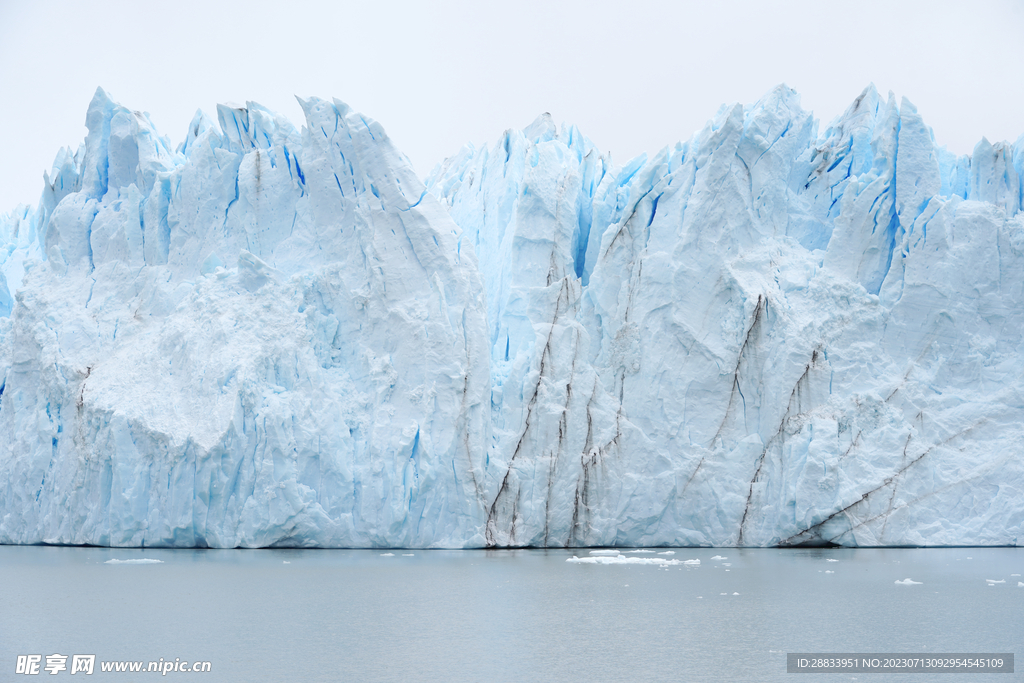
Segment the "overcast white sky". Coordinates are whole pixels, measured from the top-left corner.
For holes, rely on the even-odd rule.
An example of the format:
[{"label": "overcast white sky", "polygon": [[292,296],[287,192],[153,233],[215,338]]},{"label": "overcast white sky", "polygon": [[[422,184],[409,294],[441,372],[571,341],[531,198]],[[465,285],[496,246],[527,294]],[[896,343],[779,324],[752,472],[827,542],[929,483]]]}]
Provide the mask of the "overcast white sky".
[{"label": "overcast white sky", "polygon": [[43,176],[61,145],[77,148],[85,134],[85,110],[98,84],[125,106],[150,112],[159,130],[177,145],[197,107],[215,116],[216,102],[255,100],[301,124],[301,112],[292,95],[336,97],[380,122],[422,175],[467,142],[492,144],[507,127],[523,128],[541,111],[574,124],[619,162],[690,136],[724,103],[752,102],[781,81],[795,88],[824,125],[843,110],[869,82],[913,100],[940,142],[956,153],[969,153],[980,138],[1015,140],[1024,130],[1024,2],[1018,0],[839,2],[492,2],[237,2],[30,2],[0,1],[0,213],[39,199]]}]

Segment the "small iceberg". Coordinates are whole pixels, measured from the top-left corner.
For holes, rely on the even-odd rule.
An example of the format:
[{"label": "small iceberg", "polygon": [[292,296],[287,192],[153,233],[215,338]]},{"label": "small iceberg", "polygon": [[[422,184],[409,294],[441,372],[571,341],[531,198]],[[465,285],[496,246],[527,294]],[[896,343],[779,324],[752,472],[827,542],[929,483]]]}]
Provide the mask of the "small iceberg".
[{"label": "small iceberg", "polygon": [[674,555],[675,553],[674,551],[668,550],[670,551],[666,551],[658,553],[660,555]]},{"label": "small iceberg", "polygon": [[1000,580],[986,579],[986,581],[989,585],[1002,584],[1006,583],[1006,581],[1004,580]]},{"label": "small iceberg", "polygon": [[393,557],[394,555],[394,553],[389,553],[383,553],[379,555],[382,557]]},{"label": "small iceberg", "polygon": [[590,554],[596,556],[617,556],[621,554],[619,550],[613,550],[609,549],[605,550],[594,550],[590,551]]},{"label": "small iceberg", "polygon": [[838,559],[826,558],[826,561],[829,562],[836,562],[840,561]]},{"label": "small iceberg", "polygon": [[412,557],[416,555],[413,553],[409,553],[407,554],[403,553],[402,556],[405,557]]},{"label": "small iceberg", "polygon": [[152,564],[163,563],[163,560],[142,558],[140,559],[126,559],[128,560],[113,559],[107,560],[104,564]]},{"label": "small iceberg", "polygon": [[660,557],[628,557],[621,555],[598,555],[600,556],[585,557],[581,558],[576,556],[567,559],[566,563],[587,564],[616,565],[656,565],[662,567],[682,565],[689,566],[700,566],[700,561],[695,559],[682,561],[675,559],[667,559]]},{"label": "small iceberg", "polygon": [[894,583],[898,585],[919,585],[924,582],[913,581],[911,578],[907,578],[903,580],[896,580]]}]

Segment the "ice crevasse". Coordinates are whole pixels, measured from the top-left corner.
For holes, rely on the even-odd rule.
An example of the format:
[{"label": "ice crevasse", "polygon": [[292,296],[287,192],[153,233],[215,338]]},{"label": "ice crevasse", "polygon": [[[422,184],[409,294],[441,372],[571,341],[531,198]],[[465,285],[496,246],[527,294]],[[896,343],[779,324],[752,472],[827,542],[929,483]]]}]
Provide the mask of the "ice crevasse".
[{"label": "ice crevasse", "polygon": [[257,104],[218,107],[216,123],[199,112],[176,150],[143,113],[125,109],[99,89],[87,112],[87,140],[77,152],[60,151],[38,202],[0,218],[0,542],[195,547],[374,547],[900,545],[1019,545],[1024,529],[1024,143],[979,143],[972,155],[959,157],[938,146],[913,105],[867,88],[824,132],[793,91],[781,85],[752,106],[726,106],[689,140],[617,166],[574,126],[556,126],[547,114],[483,150],[468,146],[420,180],[379,124],[335,100],[299,100],[306,118],[302,130]]}]

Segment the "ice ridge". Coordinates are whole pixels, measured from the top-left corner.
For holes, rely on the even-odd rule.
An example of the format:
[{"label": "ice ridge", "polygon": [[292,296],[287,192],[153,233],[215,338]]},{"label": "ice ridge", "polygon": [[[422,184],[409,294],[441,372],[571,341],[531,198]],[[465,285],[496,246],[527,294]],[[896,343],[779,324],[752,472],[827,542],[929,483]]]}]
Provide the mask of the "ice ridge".
[{"label": "ice ridge", "polygon": [[913,105],[868,88],[822,132],[795,92],[781,85],[751,106],[726,106],[689,140],[619,166],[573,126],[557,126],[548,114],[481,150],[469,145],[421,181],[378,124],[337,101],[302,100],[303,129],[256,104],[218,107],[216,123],[199,112],[175,150],[143,113],[128,111],[99,89],[87,113],[88,137],[78,152],[60,151],[37,205],[0,218],[0,434],[0,542],[233,548],[238,546],[388,547],[743,545],[1018,545],[1023,521],[1024,143],[979,143],[971,156],[956,156],[939,147]]}]

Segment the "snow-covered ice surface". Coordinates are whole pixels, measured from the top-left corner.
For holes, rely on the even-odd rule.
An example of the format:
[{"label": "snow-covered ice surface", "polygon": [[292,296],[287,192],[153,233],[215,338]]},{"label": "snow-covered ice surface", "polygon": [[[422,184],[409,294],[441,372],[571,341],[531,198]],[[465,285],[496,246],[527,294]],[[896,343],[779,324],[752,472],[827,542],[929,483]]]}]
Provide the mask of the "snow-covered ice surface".
[{"label": "snow-covered ice surface", "polygon": [[78,153],[59,152],[39,205],[0,218],[0,484],[0,542],[190,547],[321,546],[376,547],[791,545],[1018,545],[1023,513],[1024,143],[979,143],[972,156],[956,157],[937,145],[914,106],[868,89],[822,133],[793,91],[780,86],[752,106],[728,106],[689,140],[618,166],[574,127],[557,127],[547,116],[483,149],[466,147],[421,182],[378,124],[336,101],[303,100],[303,129],[257,105],[218,108],[217,124],[199,112],[177,150],[148,121],[98,91],[87,113],[88,138]]}]

